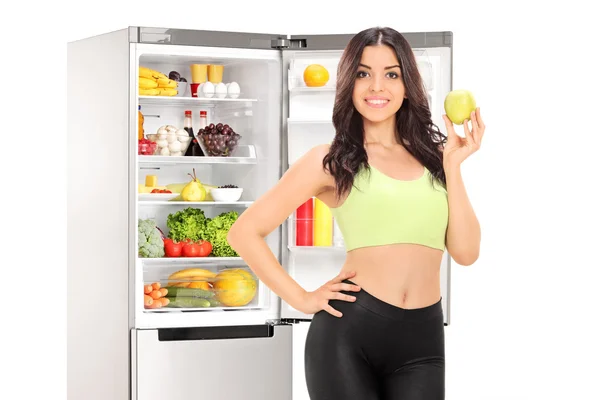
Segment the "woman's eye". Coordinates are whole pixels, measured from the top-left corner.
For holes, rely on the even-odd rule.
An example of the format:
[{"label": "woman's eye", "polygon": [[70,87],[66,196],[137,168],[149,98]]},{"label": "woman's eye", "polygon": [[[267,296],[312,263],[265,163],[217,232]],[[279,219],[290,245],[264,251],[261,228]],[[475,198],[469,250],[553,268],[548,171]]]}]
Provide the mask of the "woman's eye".
[{"label": "woman's eye", "polygon": [[390,72],[389,75],[392,79],[395,79],[399,77],[397,73],[393,72]]},{"label": "woman's eye", "polygon": [[363,78],[367,76],[368,75],[367,72],[363,71],[359,71],[357,74],[358,79],[359,78]]}]

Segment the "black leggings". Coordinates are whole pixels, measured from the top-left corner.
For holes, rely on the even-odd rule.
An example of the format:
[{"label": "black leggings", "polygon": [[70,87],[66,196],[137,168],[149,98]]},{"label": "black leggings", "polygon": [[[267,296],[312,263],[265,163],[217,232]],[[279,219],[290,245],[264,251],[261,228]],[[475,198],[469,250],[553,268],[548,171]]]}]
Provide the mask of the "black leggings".
[{"label": "black leggings", "polygon": [[307,336],[305,350],[305,376],[311,400],[441,400],[445,398],[445,352],[443,314],[441,299],[433,305],[416,309],[403,309],[382,301],[362,290],[358,292],[342,292],[358,297],[355,302],[332,300],[330,305],[344,314],[340,319],[322,310],[314,315]]}]

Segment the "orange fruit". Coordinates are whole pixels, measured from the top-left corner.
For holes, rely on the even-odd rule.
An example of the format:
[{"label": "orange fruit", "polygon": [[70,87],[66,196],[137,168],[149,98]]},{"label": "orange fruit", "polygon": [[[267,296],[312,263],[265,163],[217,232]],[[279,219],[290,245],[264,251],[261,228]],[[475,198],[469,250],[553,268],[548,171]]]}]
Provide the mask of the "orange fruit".
[{"label": "orange fruit", "polygon": [[329,78],[329,73],[327,69],[323,66],[319,64],[310,64],[304,71],[303,77],[305,84],[309,87],[317,87],[324,86],[328,82]]}]

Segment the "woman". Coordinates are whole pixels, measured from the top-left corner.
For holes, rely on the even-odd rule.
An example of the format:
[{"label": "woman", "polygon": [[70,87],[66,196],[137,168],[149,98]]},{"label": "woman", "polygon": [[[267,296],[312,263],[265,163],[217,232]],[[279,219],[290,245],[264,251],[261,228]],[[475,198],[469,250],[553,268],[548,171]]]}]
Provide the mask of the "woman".
[{"label": "woman", "polygon": [[[458,264],[471,265],[479,257],[480,227],[465,190],[460,171],[461,163],[479,148],[485,127],[478,108],[471,116],[471,128],[464,122],[465,138],[458,137],[448,117],[443,116],[448,133],[447,138],[433,125],[425,91],[412,50],[402,35],[391,28],[372,28],[359,33],[350,41],[339,63],[337,89],[333,118],[336,134],[331,145],[317,145],[295,162],[276,185],[240,216],[228,235],[229,242],[261,280],[292,307],[307,314],[314,314],[306,341],[305,354],[306,379],[311,400],[443,399],[445,391],[445,353],[439,270],[445,248]],[[306,291],[286,273],[263,240],[303,203],[314,195],[330,207],[344,237],[348,254],[340,274],[314,291]]]}]

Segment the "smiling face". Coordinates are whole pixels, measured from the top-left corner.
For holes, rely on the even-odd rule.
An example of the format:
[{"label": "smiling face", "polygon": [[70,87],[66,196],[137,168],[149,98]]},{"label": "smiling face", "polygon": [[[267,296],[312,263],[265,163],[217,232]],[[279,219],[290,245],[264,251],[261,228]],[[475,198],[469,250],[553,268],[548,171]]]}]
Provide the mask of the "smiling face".
[{"label": "smiling face", "polygon": [[353,92],[353,103],[358,112],[367,120],[375,123],[385,121],[394,117],[401,106],[405,97],[405,88],[402,80],[399,62],[393,49],[385,45],[378,45],[374,46],[368,46],[364,48],[356,75]]}]

